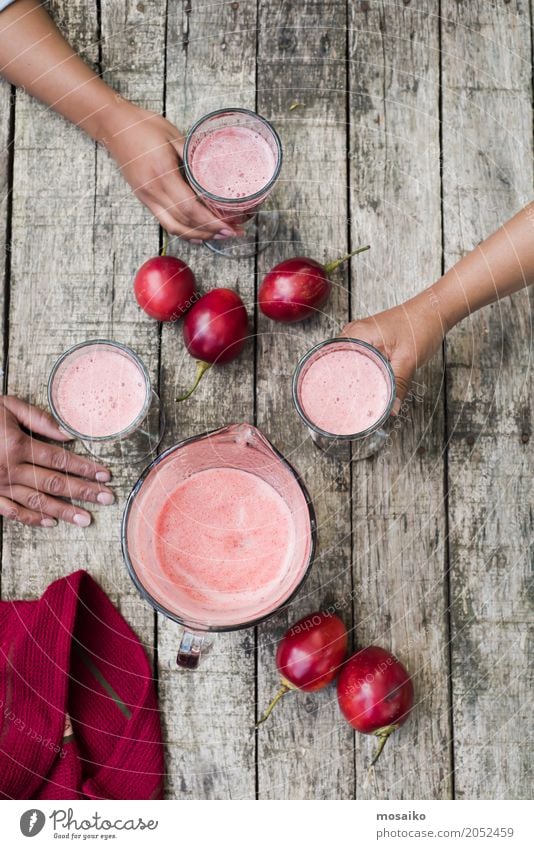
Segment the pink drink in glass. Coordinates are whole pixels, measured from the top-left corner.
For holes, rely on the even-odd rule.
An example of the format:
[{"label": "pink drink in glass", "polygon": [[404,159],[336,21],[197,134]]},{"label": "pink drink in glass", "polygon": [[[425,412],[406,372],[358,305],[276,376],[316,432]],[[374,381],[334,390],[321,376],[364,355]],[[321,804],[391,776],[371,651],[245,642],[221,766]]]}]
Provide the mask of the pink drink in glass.
[{"label": "pink drink in glass", "polygon": [[388,404],[389,387],[383,372],[373,360],[358,351],[337,350],[318,358],[312,362],[303,377],[300,390],[300,395],[302,406],[308,418],[321,430],[338,435],[356,434],[365,431],[381,418]]},{"label": "pink drink in glass", "polygon": [[68,358],[58,374],[55,390],[55,406],[61,418],[72,430],[90,437],[109,437],[127,430],[139,418],[147,399],[147,387],[143,373],[135,362],[115,348],[96,346],[82,349],[78,355]]},{"label": "pink drink in glass", "polygon": [[201,137],[191,154],[191,168],[196,181],[211,195],[233,201],[232,208],[209,201],[210,208],[223,219],[231,210],[233,223],[242,222],[253,213],[263,201],[263,195],[258,199],[257,195],[272,179],[276,166],[275,152],[265,138],[253,129],[245,126],[230,126],[217,129]]},{"label": "pink drink in glass", "polygon": [[243,109],[227,109],[210,113],[199,120],[188,133],[184,149],[184,165],[189,182],[208,208],[218,217],[235,226],[247,226],[248,231],[241,242],[235,239],[227,244],[209,242],[208,246],[222,254],[236,257],[253,255],[257,248],[258,234],[262,239],[262,245],[273,238],[278,224],[278,213],[271,211],[256,221],[256,226],[263,229],[261,233],[251,226],[251,220],[260,215],[260,208],[268,197],[278,177],[282,161],[282,149],[280,139],[271,124],[256,113]]},{"label": "pink drink in glass", "polygon": [[306,424],[315,443],[324,450],[332,450],[347,441],[353,441],[353,459],[359,455],[363,458],[375,454],[387,439],[387,434],[383,428],[389,418],[396,395],[395,379],[390,364],[376,348],[360,340],[339,338],[325,341],[308,351],[297,365],[293,380],[293,398],[297,411]]},{"label": "pink drink in glass", "polygon": [[157,394],[153,391],[147,369],[135,352],[120,343],[107,340],[90,340],[74,346],[63,354],[54,365],[48,383],[48,400],[53,415],[63,429],[80,439],[89,452],[105,461],[122,460],[125,455],[132,462],[140,461],[156,450],[164,430],[164,414]]}]

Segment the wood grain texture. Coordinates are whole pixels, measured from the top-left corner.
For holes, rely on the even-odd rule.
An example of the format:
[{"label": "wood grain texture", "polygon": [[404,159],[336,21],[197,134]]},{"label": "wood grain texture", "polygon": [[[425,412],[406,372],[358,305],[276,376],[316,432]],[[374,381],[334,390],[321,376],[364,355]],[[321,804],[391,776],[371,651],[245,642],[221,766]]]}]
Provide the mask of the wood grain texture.
[{"label": "wood grain texture", "polygon": [[[241,799],[255,797],[254,722],[254,639],[251,631],[217,635],[213,649],[195,673],[176,669],[176,654],[181,630],[175,624],[158,617],[158,646],[160,665],[160,699],[165,719],[167,747],[168,795],[173,798]],[[169,4],[167,56],[167,117],[184,130],[207,112],[227,106],[255,107],[256,2],[248,1],[211,4],[184,2]],[[196,365],[185,350],[180,325],[162,330],[161,391],[167,408],[169,423],[167,444],[237,421],[253,421],[254,409],[253,338],[238,361],[210,371],[192,398],[178,406],[174,400],[193,380]],[[191,265],[202,292],[221,285],[237,289],[252,315],[254,300],[254,261],[237,262],[213,255],[205,246],[188,246],[176,239],[170,249]]]},{"label": "wood grain texture", "polygon": [[[283,216],[277,242],[259,258],[259,279],[270,267],[287,256],[306,255],[325,261],[347,253],[347,210],[345,18],[345,2],[279,2],[274,13],[271,3],[261,1],[258,46],[258,111],[274,121],[283,141],[285,162],[274,196]],[[327,459],[316,449],[291,404],[291,376],[299,358],[315,343],[337,332],[348,318],[347,269],[336,271],[332,296],[323,314],[297,325],[279,325],[260,315],[258,324],[257,389],[258,423],[301,473],[310,492],[317,514],[319,533],[318,555],[307,583],[294,602],[270,622],[259,627],[258,709],[261,713],[278,687],[274,656],[276,644],[290,624],[306,614],[334,603],[350,629],[352,624],[350,553],[351,529],[348,451],[345,460]],[[317,694],[289,694],[258,734],[258,784],[260,798],[295,799],[351,798],[354,792],[353,745],[352,734],[339,715],[334,687]],[[290,111],[292,103],[302,104]]]},{"label": "wood grain texture", "polygon": [[[450,736],[447,687],[446,528],[444,493],[442,363],[439,355],[418,377],[413,400],[403,408],[385,450],[374,459],[353,464],[353,519],[356,640],[359,646],[378,644],[393,651],[413,674],[417,705],[408,722],[390,742],[367,785],[364,775],[377,741],[356,735],[356,778],[359,798],[448,798],[451,794]],[[352,242],[367,241],[372,246],[365,264],[354,264],[352,279],[353,318],[364,317],[403,301],[440,276],[441,262],[439,133],[439,79],[438,2],[411,4],[372,2],[350,4],[350,207]]]},{"label": "wood grain texture", "polygon": [[[11,264],[11,178],[12,146],[10,137],[12,132],[11,86],[3,80],[0,83],[0,113],[3,117],[0,123],[0,219],[2,223],[0,229],[0,314],[1,318],[0,335],[0,363],[2,392],[5,379],[5,372],[7,368],[7,358],[4,345],[9,293],[9,280]],[[0,518],[0,540],[3,534],[4,520]],[[1,548],[0,544],[0,593],[1,591]]]},{"label": "wood grain texture", "polygon": [[0,329],[0,343],[1,349],[0,362],[2,370],[5,370],[3,341],[4,337],[4,324],[3,320],[5,305],[6,288],[8,284],[7,276],[10,268],[10,226],[11,222],[9,217],[10,209],[10,161],[11,151],[9,146],[11,129],[10,125],[11,119],[11,87],[6,81],[0,81],[0,112],[2,119],[0,126],[0,219],[2,223],[0,230],[0,255],[1,259],[0,272],[0,314],[2,318],[2,325]]},{"label": "wood grain texture", "polygon": [[[135,197],[104,148],[99,146],[96,152],[93,239],[98,276],[106,287],[106,306],[100,305],[101,325],[112,338],[128,345],[137,352],[147,366],[153,385],[158,392],[160,335],[158,325],[140,310],[133,295],[133,278],[140,265],[148,258],[159,252],[159,225],[152,215]],[[104,79],[122,95],[141,107],[161,113],[163,109],[165,62],[165,11],[159,0],[145,0],[141,3],[131,0],[100,0],[100,57]],[[105,581],[112,583],[118,597],[121,611],[135,629],[150,655],[154,647],[154,612],[138,594],[127,573],[120,548],[120,524],[125,499],[146,463],[130,464],[125,450],[123,466],[114,473],[114,486],[118,503],[106,514],[109,530],[108,548],[113,562],[104,566]]]},{"label": "wood grain texture", "polygon": [[[456,794],[458,798],[531,798],[533,751],[522,732],[531,719],[532,678],[529,669],[528,622],[532,622],[529,587],[533,537],[532,514],[532,319],[528,292],[523,292],[464,321],[448,338],[447,345],[452,635],[452,678],[455,742],[454,746]],[[528,3],[443,2],[442,6],[445,264],[449,266],[525,204],[533,195],[531,52]]]},{"label": "wood grain texture", "polygon": [[[134,0],[53,0],[52,13],[72,43],[123,95],[166,116],[183,129],[210,110],[231,104],[256,109],[274,122],[282,137],[286,161],[274,197],[283,215],[276,243],[257,260],[233,262],[173,239],[170,250],[191,264],[202,290],[226,285],[239,290],[251,314],[251,339],[239,361],[208,373],[193,399],[179,406],[174,400],[193,378],[194,363],[185,352],[180,325],[160,328],[137,309],[131,290],[134,270],[160,247],[157,223],[132,195],[106,154],[80,132],[22,93],[17,94],[11,230],[8,391],[45,406],[47,376],[56,357],[75,341],[108,335],[139,351],[162,393],[168,420],[165,444],[235,421],[255,421],[301,472],[314,500],[319,522],[319,552],[308,582],[292,605],[258,629],[219,636],[196,674],[175,669],[179,628],[158,616],[159,695],[165,732],[168,798],[208,799],[393,798],[531,798],[531,752],[522,734],[530,719],[528,622],[533,620],[528,569],[532,551],[532,320],[528,292],[483,311],[450,334],[446,343],[447,393],[444,405],[444,368],[439,356],[417,377],[417,401],[407,409],[385,455],[362,463],[325,459],[315,450],[291,405],[290,381],[297,359],[316,342],[338,332],[347,320],[396,304],[440,276],[443,236],[447,268],[533,196],[531,44],[528,0],[421,0],[300,0],[224,0],[220,2]],[[411,719],[390,742],[369,783],[364,777],[375,741],[354,735],[339,715],[334,687],[313,696],[290,694],[256,737],[252,725],[278,686],[273,653],[282,633],[298,616],[334,604],[359,647],[372,642],[391,648],[415,675],[417,706]],[[36,598],[53,579],[84,566],[97,578],[152,653],[155,618],[127,578],[120,551],[119,528],[124,499],[139,470],[126,464],[113,470],[117,505],[96,509],[92,528],[36,531],[4,523],[2,597]],[[255,312],[255,286],[269,267],[286,256],[304,254],[326,261],[369,241],[373,249],[333,276],[333,295],[323,314],[298,326],[277,325]],[[0,203],[6,214],[8,120],[0,122]],[[0,86],[0,111],[8,116],[9,86]]]},{"label": "wood grain texture", "polygon": [[[102,285],[98,286],[94,269],[93,228],[95,185],[95,148],[92,142],[45,107],[19,91],[16,98],[14,176],[12,226],[11,289],[9,352],[9,392],[46,407],[46,382],[54,361],[69,345],[86,338],[86,317],[99,310],[104,297]],[[34,598],[54,579],[83,565],[94,565],[90,551],[103,510],[99,510],[96,524],[88,533],[63,524],[50,531],[38,531],[5,522],[3,541],[3,596]],[[54,4],[55,18],[63,31],[90,62],[97,58],[97,32],[96,9],[93,3]],[[92,327],[100,325],[100,314]]]},{"label": "wood grain texture", "polygon": [[[158,229],[149,213],[133,197],[104,150],[97,150],[91,140],[38,103],[22,95],[17,97],[12,282],[10,321],[10,391],[41,405],[46,405],[46,382],[55,358],[71,345],[89,338],[107,337],[131,345],[142,356],[154,378],[157,374],[159,336],[157,326],[139,313],[131,294],[132,275],[144,258],[158,250]],[[51,580],[81,567],[87,568],[126,615],[150,653],[153,648],[153,612],[139,598],[125,571],[120,548],[120,522],[125,496],[141,470],[128,464],[126,455],[124,465],[112,468],[116,505],[94,509],[94,524],[85,531],[63,523],[51,531],[38,532],[11,524],[4,533],[4,592],[19,597],[35,597]],[[145,33],[135,4],[108,0],[101,4],[102,43],[100,53],[108,81],[126,88],[131,99],[158,107],[153,90],[159,86],[159,108],[162,104],[164,19],[160,16],[160,63],[154,61],[155,31],[159,3],[144,4],[151,14],[152,30]],[[100,31],[94,2],[55,4],[56,21],[77,50],[96,66]],[[132,27],[138,29],[132,41]]]}]

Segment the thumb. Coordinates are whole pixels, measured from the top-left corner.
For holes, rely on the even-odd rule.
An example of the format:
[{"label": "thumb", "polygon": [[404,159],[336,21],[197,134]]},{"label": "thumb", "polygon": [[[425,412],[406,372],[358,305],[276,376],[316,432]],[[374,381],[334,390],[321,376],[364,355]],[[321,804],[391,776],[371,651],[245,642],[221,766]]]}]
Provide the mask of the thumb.
[{"label": "thumb", "polygon": [[395,376],[396,386],[396,397],[392,409],[392,414],[397,416],[400,411],[402,404],[406,398],[412,382],[413,375],[413,371],[407,363],[397,362],[393,358],[390,363]]},{"label": "thumb", "polygon": [[184,138],[178,135],[177,136],[169,139],[170,143],[175,150],[178,154],[181,159],[183,159],[184,142]]},{"label": "thumb", "polygon": [[50,414],[20,399],[13,396],[4,396],[3,401],[5,406],[16,418],[19,422],[30,431],[51,439],[58,440],[63,442],[72,440],[71,436],[62,431]]},{"label": "thumb", "polygon": [[411,363],[398,353],[394,344],[388,343],[390,337],[386,337],[376,317],[349,322],[342,330],[340,336],[359,339],[372,345],[389,361],[395,376],[396,386],[396,397],[392,409],[392,414],[397,416],[410,388],[414,371]]}]

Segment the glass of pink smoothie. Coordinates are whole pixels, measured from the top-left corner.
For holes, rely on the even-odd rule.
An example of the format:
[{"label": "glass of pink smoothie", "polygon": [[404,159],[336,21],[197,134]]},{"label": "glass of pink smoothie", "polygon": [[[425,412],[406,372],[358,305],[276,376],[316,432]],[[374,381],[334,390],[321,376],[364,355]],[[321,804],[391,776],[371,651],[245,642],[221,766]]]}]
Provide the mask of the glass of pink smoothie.
[{"label": "glass of pink smoothie", "polygon": [[215,215],[245,230],[245,235],[224,240],[213,240],[205,243],[212,250],[222,255],[238,259],[252,256],[265,249],[274,238],[278,229],[279,214],[271,203],[265,204],[279,176],[282,163],[282,146],[278,134],[266,119],[247,109],[232,108],[214,111],[201,118],[188,132],[184,148],[184,167],[189,183]]},{"label": "glass of pink smoothie", "polygon": [[316,520],[310,497],[295,470],[258,429],[246,423],[230,426],[186,440],[165,451],[149,465],[131,492],[124,511],[122,526],[122,544],[125,561],[131,577],[141,594],[156,610],[183,626],[184,631],[177,659],[179,666],[195,669],[202,653],[210,646],[210,632],[227,631],[250,627],[265,619],[291,600],[304,581],[312,564],[316,541]]},{"label": "glass of pink smoothie", "polygon": [[99,459],[111,462],[126,458],[128,462],[139,462],[155,452],[163,435],[164,427],[163,411],[159,398],[152,388],[148,372],[144,364],[134,351],[118,342],[98,339],[77,344],[62,354],[53,367],[48,384],[48,400],[53,416],[61,427],[75,438],[80,439],[86,449]]},{"label": "glass of pink smoothie", "polygon": [[299,362],[293,377],[293,399],[297,412],[306,424],[315,444],[325,452],[334,453],[348,442],[352,444],[352,459],[363,459],[374,455],[382,448],[388,437],[387,425],[396,395],[395,377],[391,366],[383,354],[367,342],[350,338],[338,338],[321,342],[306,353]]}]

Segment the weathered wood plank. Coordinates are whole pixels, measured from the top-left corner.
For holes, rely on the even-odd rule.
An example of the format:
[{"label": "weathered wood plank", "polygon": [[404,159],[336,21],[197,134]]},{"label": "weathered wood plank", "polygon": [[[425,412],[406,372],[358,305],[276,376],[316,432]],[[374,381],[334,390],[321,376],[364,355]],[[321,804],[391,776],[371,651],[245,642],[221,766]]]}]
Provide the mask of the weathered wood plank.
[{"label": "weathered wood plank", "polygon": [[[132,284],[136,270],[147,258],[157,253],[159,246],[159,226],[149,211],[138,201],[122,178],[114,162],[100,146],[96,153],[96,187],[93,235],[97,272],[108,285],[108,297],[105,310],[101,311],[101,320],[111,337],[128,345],[138,352],[149,370],[154,387],[158,390],[160,337],[158,325],[139,309],[134,299]],[[101,58],[104,79],[125,97],[141,107],[161,112],[163,108],[165,45],[165,11],[158,0],[145,0],[141,3],[130,0],[100,0]],[[143,466],[131,466],[125,453],[125,463],[115,486],[119,502],[115,515],[109,515],[111,547],[113,554],[113,567],[106,569],[118,597],[121,610],[151,654],[154,646],[154,612],[139,596],[128,577],[120,550],[120,522],[125,498]]]},{"label": "weathered wood plank", "polygon": [[7,281],[6,276],[6,270],[10,264],[9,257],[6,252],[10,249],[8,242],[10,223],[8,216],[10,209],[10,176],[9,172],[10,154],[9,143],[10,139],[11,87],[6,81],[0,81],[0,113],[3,117],[0,127],[0,219],[2,223],[0,231],[0,255],[1,259],[0,272],[0,316],[2,316],[2,323],[0,329],[0,364],[3,371],[5,369],[3,339],[4,341],[4,329],[3,322]]},{"label": "weathered wood plank", "polygon": [[[46,381],[55,358],[69,345],[84,338],[85,329],[79,317],[84,315],[95,287],[92,248],[92,229],[95,183],[95,149],[92,141],[19,90],[16,101],[11,268],[12,272],[9,351],[9,391],[38,404],[46,405]],[[87,532],[63,525],[45,532],[24,528],[12,523],[5,523],[3,545],[3,590],[5,595],[30,598],[39,595],[50,581],[84,563],[87,558]],[[95,3],[78,2],[74,4],[54,4],[55,17],[65,33],[78,46],[84,58],[96,60],[97,21]],[[75,315],[81,324],[79,337],[75,332]],[[68,20],[63,11],[68,6]]]},{"label": "weathered wood plank", "polygon": [[[282,212],[282,225],[276,243],[260,257],[260,276],[285,257],[302,254],[325,260],[347,253],[347,191],[345,66],[345,2],[309,0],[298,4],[281,1],[273,14],[272,4],[261,1],[258,46],[258,111],[273,120],[281,135],[286,160],[274,196]],[[348,318],[347,272],[337,271],[332,296],[323,315],[296,326],[278,325],[259,315],[258,327],[257,394],[258,423],[303,475],[316,507],[319,529],[319,552],[308,583],[288,609],[259,629],[258,711],[262,712],[278,686],[274,657],[277,642],[289,625],[301,616],[334,602],[348,625],[352,626],[350,556],[350,480],[348,463],[325,458],[315,449],[291,403],[291,376],[298,359],[310,346],[340,329]],[[315,695],[289,695],[258,735],[258,777],[260,798],[350,798],[354,791],[353,746],[351,731],[340,719],[333,687]],[[302,104],[290,112],[294,102]]]},{"label": "weathered wood plank", "polygon": [[[3,393],[4,375],[7,364],[7,359],[4,355],[5,323],[11,262],[10,257],[10,228],[11,224],[10,209],[11,176],[10,171],[11,151],[9,146],[12,129],[10,125],[11,121],[11,87],[6,81],[0,81],[0,113],[4,116],[0,126],[0,219],[2,223],[0,231],[0,314],[1,318],[0,333],[0,365],[1,369],[0,378],[0,384]],[[0,544],[0,592],[1,590],[1,579],[2,553]],[[0,539],[3,532],[4,520],[0,521]]]},{"label": "weathered wood plank", "polygon": [[[13,214],[12,300],[10,314],[10,391],[44,405],[47,375],[56,357],[70,345],[88,338],[106,336],[134,346],[157,377],[158,327],[140,316],[131,293],[131,280],[138,264],[158,249],[158,229],[149,213],[132,197],[104,150],[97,150],[91,141],[41,105],[22,95],[17,96]],[[11,596],[32,597],[40,593],[50,581],[79,567],[87,567],[126,614],[150,652],[153,646],[153,612],[138,597],[122,562],[119,527],[124,498],[140,470],[125,464],[112,469],[117,502],[113,507],[95,509],[95,523],[86,531],[62,524],[52,531],[38,532],[10,524],[4,534],[4,591]],[[131,98],[158,107],[155,90],[159,84],[159,106],[162,102],[164,21],[157,2],[145,3],[152,21],[150,31],[145,31],[143,17],[134,4],[107,0],[101,4],[102,47],[101,54],[109,81],[122,85]],[[94,64],[98,56],[98,25],[95,2],[55,4],[56,19],[73,44]],[[159,19],[159,51],[155,29]],[[133,25],[136,37],[130,38]]]},{"label": "weathered wood plank", "polygon": [[[471,317],[449,335],[447,342],[449,476],[452,631],[452,680],[456,795],[460,798],[529,798],[532,792],[531,769],[533,754],[521,729],[531,720],[527,623],[533,621],[528,592],[529,549],[532,539],[532,371],[529,367],[532,323],[527,291]],[[447,268],[533,197],[531,52],[528,3],[522,0],[505,3],[458,3],[446,0],[442,5],[445,257]]]},{"label": "weathered wood plank", "polygon": [[[173,798],[255,798],[254,738],[251,731],[254,721],[254,647],[252,631],[218,635],[212,652],[203,659],[200,669],[194,673],[177,670],[175,664],[179,627],[158,617],[158,640],[160,667],[160,701],[166,723],[168,795]],[[255,107],[256,0],[210,4],[183,2],[169,5],[167,56],[167,117],[184,130],[206,112],[226,106]],[[196,366],[183,347],[181,328],[164,327],[162,336],[161,385],[169,420],[167,444],[235,421],[253,421],[253,339],[237,362],[209,371],[193,398],[178,406],[173,399],[192,382]],[[254,299],[254,261],[233,261],[212,255],[207,248],[186,245],[176,240],[171,251],[189,262],[203,292],[220,285],[238,289],[252,315]]]},{"label": "weathered wood plank", "polygon": [[[442,374],[441,358],[437,356],[432,364],[417,376],[419,401],[408,406],[391,438],[391,444],[377,459],[353,465],[355,622],[357,645],[379,644],[393,651],[415,676],[416,708],[410,720],[389,744],[367,787],[364,773],[376,742],[356,734],[356,770],[358,798],[445,798],[451,795],[450,736],[447,687],[448,665],[446,606],[446,530],[443,484],[443,403],[440,393]],[[372,247],[366,262],[354,266],[352,279],[353,317],[363,317],[401,302],[440,275],[441,246],[440,219],[438,2],[410,4],[371,2],[350,4],[350,206],[352,239],[369,241]]]},{"label": "weathered wood plank", "polygon": [[[354,613],[358,645],[372,641],[391,647],[416,675],[418,706],[413,718],[389,745],[369,787],[362,782],[372,743],[357,738],[355,791],[352,735],[338,715],[333,688],[312,698],[291,695],[258,737],[258,787],[262,798],[439,798],[451,795],[443,485],[443,416],[440,357],[418,379],[425,393],[397,434],[388,456],[352,467],[354,612],[351,575],[351,479],[347,465],[318,457],[291,408],[289,385],[295,361],[311,344],[339,330],[348,315],[347,277],[338,272],[333,298],[321,319],[288,329],[259,317],[257,422],[301,470],[314,498],[320,522],[320,551],[310,582],[290,609],[259,630],[258,712],[276,687],[273,648],[290,620],[333,602],[350,627]],[[516,747],[517,731],[528,719],[526,548],[533,531],[530,505],[532,444],[528,399],[529,298],[523,294],[464,323],[448,341],[448,421],[453,683],[456,791],[460,798],[529,796],[529,750]],[[9,391],[44,405],[46,377],[57,354],[76,341],[105,333],[137,348],[157,378],[158,328],[138,313],[130,291],[135,268],[158,248],[158,227],[131,195],[106,155],[74,129],[22,94],[17,99]],[[402,5],[371,0],[348,4],[350,32],[350,191],[351,243],[372,242],[373,252],[353,264],[352,315],[364,315],[402,300],[440,274],[437,0]],[[442,7],[444,228],[447,267],[532,196],[531,90],[527,0],[501,4],[443,2]],[[257,110],[276,121],[287,155],[276,197],[285,214],[279,242],[260,259],[260,272],[291,252],[329,258],[347,250],[347,180],[345,156],[345,1],[318,2],[269,4],[260,1]],[[254,634],[222,635],[196,675],[174,669],[177,628],[159,620],[160,698],[167,740],[168,796],[172,798],[251,798],[255,795],[254,720]],[[167,114],[182,128],[208,110],[229,104],[255,107],[256,1],[201,6],[169,3],[167,58]],[[95,524],[87,532],[64,526],[43,533],[5,524],[3,595],[33,598],[53,579],[83,565],[97,577],[152,650],[152,611],[138,599],[123,570],[118,531],[122,502],[136,472],[127,466],[114,470],[118,505],[97,510]],[[253,342],[238,363],[210,373],[194,399],[177,409],[172,400],[192,377],[193,364],[184,352],[179,328],[164,327],[160,381],[169,419],[166,443],[235,420],[254,418]],[[107,78],[130,98],[157,111],[163,107],[164,4],[101,0],[102,58]],[[235,284],[253,312],[254,263],[232,263],[175,242],[172,250],[191,263],[203,288]],[[98,25],[94,0],[54,3],[58,21],[84,55],[96,62]],[[0,109],[7,115],[8,86],[0,88]],[[0,202],[5,167],[0,154]]]}]

